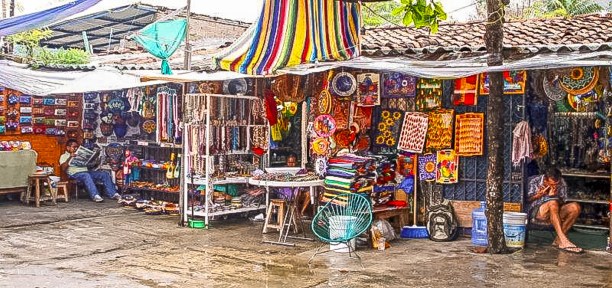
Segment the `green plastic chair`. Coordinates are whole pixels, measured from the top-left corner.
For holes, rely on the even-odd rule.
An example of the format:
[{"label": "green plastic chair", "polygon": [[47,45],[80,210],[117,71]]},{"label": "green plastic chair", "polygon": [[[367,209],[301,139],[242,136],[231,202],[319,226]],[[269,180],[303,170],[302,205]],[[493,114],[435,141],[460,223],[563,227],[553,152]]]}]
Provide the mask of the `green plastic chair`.
[{"label": "green plastic chair", "polygon": [[[336,196],[330,201],[322,207],[314,217],[311,223],[312,232],[323,242],[328,243],[344,243],[349,251],[349,255],[354,254],[359,257],[354,251],[352,246],[349,242],[369,229],[373,219],[371,202],[365,197],[359,194],[347,193],[343,193]],[[320,246],[311,258],[309,262],[320,252]]]}]

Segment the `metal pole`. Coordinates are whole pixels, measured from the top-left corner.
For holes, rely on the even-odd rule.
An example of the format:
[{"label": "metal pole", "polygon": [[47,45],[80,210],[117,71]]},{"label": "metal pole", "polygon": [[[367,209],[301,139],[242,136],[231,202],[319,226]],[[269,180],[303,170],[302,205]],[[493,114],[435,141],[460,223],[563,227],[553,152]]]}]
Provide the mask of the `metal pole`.
[{"label": "metal pole", "polygon": [[184,70],[191,70],[191,56],[190,35],[190,24],[191,4],[191,0],[187,0],[187,7],[186,18],[187,24],[186,29],[187,31],[185,39],[184,66]]}]

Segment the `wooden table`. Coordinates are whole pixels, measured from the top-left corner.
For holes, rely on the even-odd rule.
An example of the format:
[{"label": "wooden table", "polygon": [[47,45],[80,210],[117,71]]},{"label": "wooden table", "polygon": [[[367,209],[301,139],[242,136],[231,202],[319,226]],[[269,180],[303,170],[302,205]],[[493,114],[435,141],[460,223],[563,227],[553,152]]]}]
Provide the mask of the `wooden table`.
[{"label": "wooden table", "polygon": [[390,223],[398,232],[403,227],[407,225],[409,220],[409,207],[382,206],[378,206],[373,208],[373,213],[374,219],[379,220],[384,220],[391,219]]},{"label": "wooden table", "polygon": [[[301,220],[301,215],[297,215],[297,202],[293,196],[288,199],[282,199],[286,202],[287,210],[280,229],[278,241],[263,241],[264,243],[277,244],[289,246],[295,246],[294,243],[287,242],[287,238],[291,238],[305,240],[314,240],[309,238],[305,237],[302,219]],[[315,187],[323,186],[323,180],[299,181],[276,181],[256,180],[250,177],[247,183],[266,188],[266,205],[268,205],[269,201],[270,188],[309,188],[311,202],[314,202],[317,196]],[[302,237],[290,236],[288,234],[291,228],[291,225],[297,225],[295,217],[299,217],[298,221],[299,221],[302,227]],[[267,209],[266,214],[267,215],[272,212]]]}]

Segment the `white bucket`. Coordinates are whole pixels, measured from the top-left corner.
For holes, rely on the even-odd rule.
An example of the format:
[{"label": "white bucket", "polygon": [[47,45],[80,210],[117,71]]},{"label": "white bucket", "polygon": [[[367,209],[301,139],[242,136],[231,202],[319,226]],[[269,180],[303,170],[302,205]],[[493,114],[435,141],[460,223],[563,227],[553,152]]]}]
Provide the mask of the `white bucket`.
[{"label": "white bucket", "polygon": [[[329,220],[329,234],[331,239],[345,238],[345,234],[353,227],[350,227],[358,217],[352,216],[345,216],[331,216]],[[355,239],[351,239],[348,244],[341,242],[330,242],[330,250],[341,253],[348,253],[355,250]]]},{"label": "white bucket", "polygon": [[503,222],[504,234],[507,247],[519,248],[523,248],[525,243],[527,217],[526,213],[511,212],[507,212],[503,214]]}]

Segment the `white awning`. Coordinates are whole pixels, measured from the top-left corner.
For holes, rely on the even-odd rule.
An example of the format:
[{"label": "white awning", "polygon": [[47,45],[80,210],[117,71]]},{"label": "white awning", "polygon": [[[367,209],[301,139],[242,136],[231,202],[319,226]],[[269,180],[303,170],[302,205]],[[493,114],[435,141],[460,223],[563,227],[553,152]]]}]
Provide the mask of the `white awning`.
[{"label": "white awning", "polygon": [[45,71],[29,69],[26,65],[8,61],[0,61],[0,86],[16,90],[26,94],[32,95],[43,96],[57,94],[82,93],[96,91],[104,91],[117,90],[150,85],[166,83],[166,81],[145,82],[141,82],[139,76],[123,73],[117,69],[104,67],[96,69],[92,71]]}]

